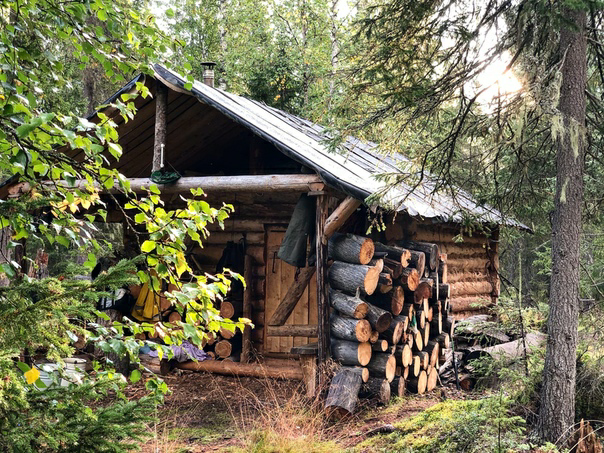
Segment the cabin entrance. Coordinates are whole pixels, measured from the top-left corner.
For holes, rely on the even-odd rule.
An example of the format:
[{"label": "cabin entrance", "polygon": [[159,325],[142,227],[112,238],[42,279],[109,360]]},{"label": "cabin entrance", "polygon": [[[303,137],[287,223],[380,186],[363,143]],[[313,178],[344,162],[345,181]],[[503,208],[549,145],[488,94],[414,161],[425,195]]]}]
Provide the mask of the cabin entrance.
[{"label": "cabin entrance", "polygon": [[[267,323],[296,278],[296,268],[281,260],[276,256],[285,234],[285,226],[271,226],[266,229],[266,278],[265,319]],[[317,303],[316,278],[314,275],[311,280],[285,325],[317,325]],[[296,336],[269,336],[265,326],[264,337],[264,353],[289,353],[293,346],[298,346],[317,341],[316,338],[312,338]]]}]

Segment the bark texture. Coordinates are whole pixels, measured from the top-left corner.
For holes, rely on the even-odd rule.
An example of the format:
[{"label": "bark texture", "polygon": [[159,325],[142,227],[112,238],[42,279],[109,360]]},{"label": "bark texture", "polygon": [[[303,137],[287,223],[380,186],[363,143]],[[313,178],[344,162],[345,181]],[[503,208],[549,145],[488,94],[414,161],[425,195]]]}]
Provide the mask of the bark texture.
[{"label": "bark texture", "polygon": [[557,174],[555,208],[552,227],[552,271],[550,293],[550,312],[548,320],[548,336],[538,428],[541,438],[554,443],[564,435],[568,435],[567,429],[574,423],[575,402],[576,353],[578,330],[579,265],[579,250],[582,212],[585,139],[584,134],[586,110],[587,65],[586,40],[586,10],[573,10],[566,8],[561,12],[569,23],[560,30],[560,51],[563,58],[559,108],[563,121],[563,132],[557,141]]}]

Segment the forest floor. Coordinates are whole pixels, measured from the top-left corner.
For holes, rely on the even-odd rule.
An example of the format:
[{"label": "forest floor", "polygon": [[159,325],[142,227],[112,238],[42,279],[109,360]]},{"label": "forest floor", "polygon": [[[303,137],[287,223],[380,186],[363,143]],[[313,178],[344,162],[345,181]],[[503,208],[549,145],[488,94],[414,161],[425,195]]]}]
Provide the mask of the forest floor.
[{"label": "forest floor", "polygon": [[[360,445],[367,439],[367,433],[381,426],[397,422],[417,414],[447,398],[464,398],[452,389],[438,389],[429,395],[408,397],[394,400],[389,406],[381,407],[366,401],[353,418],[342,422],[325,423],[319,401],[309,401],[304,395],[304,388],[300,382],[265,379],[225,377],[212,374],[176,371],[164,377],[172,391],[158,411],[159,423],[148,426],[152,437],[143,446],[142,451],[155,453],[216,452],[306,452],[369,452],[374,450]],[[144,391],[141,385],[132,388],[132,395]]]}]

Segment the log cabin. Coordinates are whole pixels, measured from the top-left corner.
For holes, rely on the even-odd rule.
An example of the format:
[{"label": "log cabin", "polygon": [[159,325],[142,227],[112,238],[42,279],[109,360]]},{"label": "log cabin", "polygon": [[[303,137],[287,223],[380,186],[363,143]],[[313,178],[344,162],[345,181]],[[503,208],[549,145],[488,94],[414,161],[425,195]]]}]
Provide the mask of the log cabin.
[{"label": "log cabin", "polygon": [[[314,375],[317,365],[325,362],[329,354],[330,313],[328,279],[328,241],[336,233],[353,233],[383,244],[429,243],[438,245],[438,256],[426,249],[425,260],[438,263],[439,282],[449,284],[451,310],[455,319],[479,312],[496,303],[499,295],[498,246],[500,226],[528,228],[513,219],[503,217],[497,210],[481,205],[461,189],[454,196],[434,192],[428,178],[420,186],[400,181],[392,188],[376,175],[398,174],[410,161],[402,155],[380,153],[378,145],[348,137],[334,151],[330,149],[328,132],[323,127],[291,114],[214,87],[211,66],[206,71],[203,82],[194,82],[190,88],[185,78],[161,65],[154,65],[154,76],[139,75],[103,104],[110,104],[122,94],[132,92],[138,82],[145,83],[152,96],[135,98],[137,114],[126,123],[116,110],[105,110],[118,124],[119,142],[123,150],[121,159],[110,164],[130,180],[135,191],[150,185],[150,173],[163,165],[182,176],[176,182],[160,187],[168,208],[179,204],[179,194],[189,194],[191,188],[201,187],[211,205],[230,204],[235,207],[223,230],[213,226],[205,247],[192,253],[197,265],[204,271],[214,272],[228,243],[242,243],[245,253],[243,274],[248,284],[240,300],[232,300],[234,313],[250,318],[255,326],[241,337],[238,358],[242,363],[263,360],[302,358],[305,374]],[[307,247],[315,250],[313,261],[298,268],[279,258],[279,249],[302,196],[306,198],[307,216],[313,232]],[[254,371],[239,369],[233,362],[225,363],[222,371],[243,374]],[[461,224],[469,216],[480,226],[471,232]],[[404,276],[418,280],[430,274],[430,266],[422,264],[420,276]],[[117,208],[109,220],[120,221]],[[371,223],[382,223],[382,228],[368,229]]]}]

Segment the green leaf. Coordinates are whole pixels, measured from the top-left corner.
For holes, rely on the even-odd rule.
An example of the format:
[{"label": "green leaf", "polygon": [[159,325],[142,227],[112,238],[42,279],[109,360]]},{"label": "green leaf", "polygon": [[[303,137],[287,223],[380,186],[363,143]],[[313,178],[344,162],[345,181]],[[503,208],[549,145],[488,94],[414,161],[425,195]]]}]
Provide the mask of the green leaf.
[{"label": "green leaf", "polygon": [[30,123],[22,124],[21,126],[17,127],[16,131],[18,138],[23,138],[27,136],[42,124],[43,122],[42,118],[36,116]]},{"label": "green leaf", "polygon": [[145,240],[141,246],[141,251],[145,253],[148,253],[152,251],[156,248],[156,244],[157,245],[155,241]]},{"label": "green leaf", "polygon": [[141,375],[140,371],[135,369],[136,370],[133,370],[130,376],[130,379],[132,383],[135,383],[139,381],[141,377]]},{"label": "green leaf", "polygon": [[63,236],[58,235],[54,237],[57,242],[65,247],[69,247],[69,245],[70,243],[68,239]]},{"label": "green leaf", "polygon": [[93,269],[97,264],[97,258],[95,254],[89,252],[87,261],[82,264],[90,269]]},{"label": "green leaf", "polygon": [[119,159],[122,155],[122,148],[119,144],[111,142],[108,145],[109,152],[117,159]]},{"label": "green leaf", "polygon": [[24,373],[28,372],[31,369],[30,366],[23,362],[17,362],[17,365],[20,370]]},{"label": "green leaf", "polygon": [[99,9],[97,12],[97,16],[99,20],[103,21],[107,21],[108,17],[106,11],[103,9]]},{"label": "green leaf", "polygon": [[14,278],[16,274],[16,273],[14,269],[10,264],[11,263],[2,263],[0,266],[1,272],[5,273],[8,278]]}]

